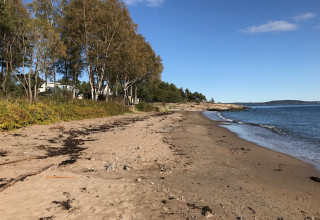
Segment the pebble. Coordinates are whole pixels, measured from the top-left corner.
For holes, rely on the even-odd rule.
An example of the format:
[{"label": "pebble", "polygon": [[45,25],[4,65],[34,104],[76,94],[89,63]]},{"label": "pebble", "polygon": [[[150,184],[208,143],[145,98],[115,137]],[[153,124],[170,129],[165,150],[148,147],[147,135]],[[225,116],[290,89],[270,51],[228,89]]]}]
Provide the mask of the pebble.
[{"label": "pebble", "polygon": [[208,218],[212,216],[213,216],[213,212],[211,208],[207,206],[203,206],[205,207],[202,207],[202,215],[207,217]]},{"label": "pebble", "polygon": [[108,170],[116,170],[117,168],[117,163],[108,163],[110,164],[106,164],[104,167]]}]

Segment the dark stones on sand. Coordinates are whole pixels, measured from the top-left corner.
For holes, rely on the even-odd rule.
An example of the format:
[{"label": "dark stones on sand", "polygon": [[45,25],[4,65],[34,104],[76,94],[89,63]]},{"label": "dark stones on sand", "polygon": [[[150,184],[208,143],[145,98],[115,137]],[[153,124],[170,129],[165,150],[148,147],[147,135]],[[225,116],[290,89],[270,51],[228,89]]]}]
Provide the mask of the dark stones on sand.
[{"label": "dark stones on sand", "polygon": [[308,178],[310,178],[310,179],[316,182],[320,182],[320,178],[312,176]]},{"label": "dark stones on sand", "polygon": [[249,207],[247,208],[253,213],[251,214],[256,214],[256,212],[253,208]]},{"label": "dark stones on sand", "polygon": [[203,207],[199,206],[201,207],[197,206],[194,202],[192,203],[187,203],[187,206],[191,207],[193,209],[199,209],[201,210],[201,214],[204,216],[208,217],[212,217],[213,216],[213,212],[211,208],[207,206],[201,206]]},{"label": "dark stones on sand", "polygon": [[165,200],[160,201],[164,204],[167,204],[167,201]]},{"label": "dark stones on sand", "polygon": [[133,169],[132,168],[126,165],[124,165],[123,169],[128,171],[129,170]]},{"label": "dark stones on sand", "polygon": [[211,216],[212,216],[213,212],[211,208],[207,206],[203,206],[202,208],[202,212],[200,213],[204,216],[208,216],[206,217]]},{"label": "dark stones on sand", "polygon": [[117,164],[118,163],[108,163],[110,164],[106,164],[104,167],[108,170],[117,170],[118,169]]},{"label": "dark stones on sand", "polygon": [[70,210],[71,208],[71,204],[70,206],[71,200],[67,200],[65,201],[54,201],[51,203],[58,204],[59,204],[62,209],[66,210]]},{"label": "dark stones on sand", "polygon": [[0,150],[0,157],[6,157],[8,153],[8,151],[6,151]]}]

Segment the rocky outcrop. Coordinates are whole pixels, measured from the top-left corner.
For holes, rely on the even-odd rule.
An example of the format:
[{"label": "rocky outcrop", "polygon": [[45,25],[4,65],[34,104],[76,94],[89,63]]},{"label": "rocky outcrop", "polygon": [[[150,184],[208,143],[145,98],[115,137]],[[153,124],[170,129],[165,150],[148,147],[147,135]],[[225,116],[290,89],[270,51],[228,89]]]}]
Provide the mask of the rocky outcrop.
[{"label": "rocky outcrop", "polygon": [[243,110],[248,107],[234,104],[223,104],[203,103],[155,103],[154,105],[168,110],[171,111],[239,111]]},{"label": "rocky outcrop", "polygon": [[243,110],[248,107],[246,107],[241,105],[229,104],[210,104],[206,110],[209,111],[239,111]]}]

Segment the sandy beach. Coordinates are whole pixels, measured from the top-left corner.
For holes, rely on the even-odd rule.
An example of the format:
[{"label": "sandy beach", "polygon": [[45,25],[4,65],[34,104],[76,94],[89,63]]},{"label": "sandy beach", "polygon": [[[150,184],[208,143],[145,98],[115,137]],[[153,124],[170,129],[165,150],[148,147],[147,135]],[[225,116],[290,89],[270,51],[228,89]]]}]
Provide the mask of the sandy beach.
[{"label": "sandy beach", "polygon": [[311,165],[287,155],[264,148],[239,138],[234,134],[203,116],[201,112],[177,112],[173,113],[158,113],[138,114],[60,123],[44,126],[33,126],[11,132],[0,133],[0,219],[208,219],[320,219],[320,183],[309,178],[320,177],[320,173]]}]

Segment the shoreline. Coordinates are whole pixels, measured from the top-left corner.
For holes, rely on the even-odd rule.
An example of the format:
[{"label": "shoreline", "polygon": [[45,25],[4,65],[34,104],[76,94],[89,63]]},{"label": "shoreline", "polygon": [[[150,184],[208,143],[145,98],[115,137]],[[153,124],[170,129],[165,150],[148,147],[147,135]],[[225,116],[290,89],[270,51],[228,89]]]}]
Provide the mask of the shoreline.
[{"label": "shoreline", "polygon": [[[0,158],[0,164],[16,160],[11,164],[0,165],[1,184],[22,174],[29,173],[53,163],[53,166],[36,175],[25,178],[23,182],[19,181],[0,193],[0,210],[3,219],[87,219],[207,219],[315,219],[320,218],[319,208],[320,198],[320,183],[310,180],[310,176],[319,177],[320,173],[311,165],[290,156],[257,145],[242,139],[227,129],[219,126],[219,123],[206,118],[201,112],[176,112],[168,114],[144,114],[58,123],[47,126],[33,126],[13,132],[1,133],[0,149],[7,152],[7,156]],[[34,158],[29,160],[21,159]]]},{"label": "shoreline", "polygon": [[[214,194],[210,195],[215,198],[213,202],[209,196],[202,194],[215,207],[219,206],[223,208],[217,212],[217,219],[235,219],[238,217],[264,219],[276,219],[280,218],[289,219],[305,219],[310,216],[320,218],[318,206],[320,200],[319,195],[320,192],[319,183],[311,180],[310,177],[315,176],[319,177],[320,172],[312,165],[297,159],[289,155],[277,152],[260,146],[240,138],[234,133],[225,128],[219,126],[220,123],[212,121],[202,114],[200,116],[193,113],[187,113],[193,115],[194,120],[198,122],[203,129],[204,134],[197,133],[203,139],[210,137],[211,141],[197,141],[205,145],[200,149],[210,156],[198,156],[202,163],[211,164],[210,168],[203,167],[197,170],[198,173],[197,178],[201,179],[205,176],[209,179],[213,186],[202,186],[204,191],[210,192],[214,188],[221,196]],[[190,151],[199,151],[199,146]],[[191,128],[195,133],[197,128]],[[209,150],[211,144],[215,147]],[[301,204],[301,199],[307,204]],[[313,214],[310,213],[310,207],[313,212]]]},{"label": "shoreline", "polygon": [[[224,127],[225,128],[229,131],[236,134],[238,137],[242,139],[253,143],[261,147],[269,149],[273,151],[285,154],[293,157],[301,161],[309,164],[313,166],[316,170],[320,172],[320,164],[310,160],[300,158],[299,156],[295,156],[294,154],[290,154],[290,152],[285,152],[285,150],[277,150],[277,149],[273,147],[272,148],[273,144],[269,142],[264,142],[261,140],[255,139],[255,135],[253,135],[249,133],[247,133],[246,129],[242,128],[243,125],[250,126],[256,126],[258,125],[254,125],[247,123],[241,123],[243,124],[237,123],[232,122],[234,121],[229,121],[222,116],[225,121],[212,119],[204,114],[206,112],[203,112],[203,115],[208,118],[208,119],[219,123],[220,127]],[[258,126],[258,129],[265,129],[269,132],[273,132],[266,128],[264,128],[260,126]],[[276,133],[274,134],[278,135],[280,134]]]}]

